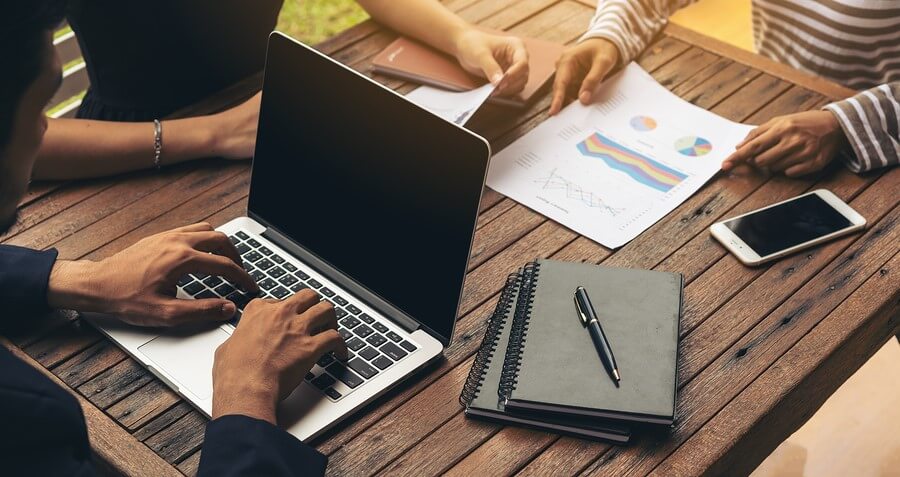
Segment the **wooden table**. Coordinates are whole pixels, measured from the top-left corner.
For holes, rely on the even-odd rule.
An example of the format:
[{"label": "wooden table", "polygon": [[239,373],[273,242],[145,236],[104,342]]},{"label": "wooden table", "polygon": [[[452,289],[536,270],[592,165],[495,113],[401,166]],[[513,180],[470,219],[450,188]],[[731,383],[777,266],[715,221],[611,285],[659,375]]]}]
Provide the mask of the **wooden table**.
[{"label": "wooden table", "polygon": [[[798,181],[747,173],[717,177],[660,222],[619,250],[610,250],[486,188],[454,341],[442,360],[350,418],[313,444],[330,456],[329,472],[334,475],[451,473],[465,475],[592,473],[605,475],[746,474],[807,419],[841,383],[898,330],[900,214],[900,168],[858,176],[838,167],[818,176]],[[463,418],[457,398],[506,273],[536,257],[682,272],[686,280],[680,363],[677,425],[667,437],[639,437],[632,446],[618,447]],[[87,414],[93,446],[102,464],[121,472],[146,475],[193,474],[197,471],[206,419],[74,314],[50,315],[26,331],[11,335],[5,344],[50,371],[78,394]],[[33,186],[22,204],[22,222],[3,240],[8,244],[59,249],[61,258],[101,259],[152,233],[201,220],[218,225],[244,212],[249,178],[247,163],[211,160],[118,178]],[[853,92],[672,25],[638,61],[662,84],[691,102],[737,122],[759,123],[773,116],[817,107]],[[867,231],[760,268],[746,268],[712,240],[706,228],[715,221],[820,187],[829,188],[869,219]],[[445,3],[469,20],[486,26],[560,42],[574,42],[592,17],[593,5],[570,0],[450,0]],[[476,116],[473,128],[489,138],[497,151],[545,119],[549,101],[546,96],[523,112],[492,108]],[[367,73],[370,59],[395,37],[368,21],[321,44],[321,50]],[[232,105],[258,87],[258,77],[194,109],[200,111]],[[412,86],[378,76],[388,86],[407,93]]]}]

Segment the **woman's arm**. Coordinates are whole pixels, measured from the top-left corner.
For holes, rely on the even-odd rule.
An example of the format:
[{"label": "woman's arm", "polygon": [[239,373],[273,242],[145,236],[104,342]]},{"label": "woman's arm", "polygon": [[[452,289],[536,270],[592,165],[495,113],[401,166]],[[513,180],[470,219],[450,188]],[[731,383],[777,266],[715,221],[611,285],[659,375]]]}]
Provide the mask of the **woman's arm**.
[{"label": "woman's arm", "polygon": [[375,20],[405,35],[415,38],[457,58],[461,65],[469,72],[486,78],[497,87],[498,94],[509,95],[518,93],[524,88],[528,78],[528,58],[524,43],[518,38],[487,33],[476,28],[442,5],[436,0],[356,0]]},{"label": "woman's arm", "polygon": [[[40,180],[76,179],[111,175],[155,167],[155,131],[153,122],[129,123],[73,119],[49,119],[47,130],[34,167],[33,178]],[[259,94],[239,106],[218,114],[184,119],[162,121],[162,151],[159,163],[163,166],[203,157],[224,157],[230,159],[245,159],[251,157],[254,150],[260,98]]]}]

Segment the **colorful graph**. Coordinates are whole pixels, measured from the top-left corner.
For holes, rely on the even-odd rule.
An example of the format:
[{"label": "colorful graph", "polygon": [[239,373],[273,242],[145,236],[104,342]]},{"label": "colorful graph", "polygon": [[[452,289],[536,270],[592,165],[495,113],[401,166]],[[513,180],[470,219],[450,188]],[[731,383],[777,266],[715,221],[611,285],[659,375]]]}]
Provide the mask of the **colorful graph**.
[{"label": "colorful graph", "polygon": [[645,132],[650,131],[656,129],[657,125],[656,121],[652,118],[647,116],[635,116],[630,120],[630,124],[632,128],[638,131]]},{"label": "colorful graph", "polygon": [[623,172],[639,183],[666,193],[689,176],[615,142],[599,133],[595,133],[576,145],[579,150],[585,156],[598,158],[604,161],[611,168]]},{"label": "colorful graph", "polygon": [[695,136],[688,136],[678,139],[674,144],[674,146],[677,151],[683,155],[695,157],[702,156],[712,151],[712,144],[707,140],[703,138]]}]

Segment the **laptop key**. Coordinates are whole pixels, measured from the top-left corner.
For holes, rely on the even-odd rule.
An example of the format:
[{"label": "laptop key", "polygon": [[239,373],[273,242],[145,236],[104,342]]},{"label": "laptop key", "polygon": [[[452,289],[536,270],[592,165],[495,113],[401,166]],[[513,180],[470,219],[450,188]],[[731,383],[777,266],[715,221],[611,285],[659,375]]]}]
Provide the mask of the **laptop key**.
[{"label": "laptop key", "polygon": [[324,391],[325,394],[332,399],[337,400],[341,398],[342,396],[340,392],[331,387],[330,387]]},{"label": "laptop key", "polygon": [[310,276],[302,271],[298,270],[294,272],[295,276],[302,280],[306,280],[310,279]]},{"label": "laptop key", "polygon": [[214,289],[214,292],[223,297],[225,297],[235,291],[234,287],[228,283],[223,283]]},{"label": "laptop key", "polygon": [[273,254],[273,251],[267,247],[266,246],[262,246],[258,248],[259,252],[266,256],[269,256]]},{"label": "laptop key", "polygon": [[374,322],[374,318],[373,318],[369,315],[365,313],[362,313],[359,317],[361,320],[368,324],[372,324]]},{"label": "laptop key", "polygon": [[250,246],[254,248],[258,248],[261,244],[256,240],[251,238],[249,240],[245,239]]},{"label": "laptop key", "polygon": [[382,355],[372,361],[372,364],[378,368],[378,369],[383,370],[391,366],[394,363],[389,359]]},{"label": "laptop key", "polygon": [[404,340],[399,343],[401,347],[410,352],[416,351],[417,347],[411,343],[405,340]]},{"label": "laptop key", "polygon": [[291,286],[290,285],[290,290],[295,293],[305,288],[309,288],[306,285],[298,282]]},{"label": "laptop key", "polygon": [[386,333],[389,329],[384,325],[381,323],[377,322],[373,324],[373,327],[378,331],[382,333]]},{"label": "laptop key", "polygon": [[272,261],[278,264],[282,264],[285,263],[285,259],[279,255],[275,254],[270,257],[270,258]]},{"label": "laptop key", "polygon": [[358,315],[363,311],[356,306],[352,304],[350,304],[346,306],[346,308],[351,314]]},{"label": "laptop key", "polygon": [[285,286],[289,287],[300,281],[297,278],[292,275],[285,275],[279,279],[278,278],[278,282]]},{"label": "laptop key", "polygon": [[263,289],[268,291],[272,289],[278,285],[273,279],[266,277],[265,279],[260,282],[259,281],[259,286]]},{"label": "laptop key", "polygon": [[[307,283],[310,287],[314,289],[318,289],[322,287],[321,283],[314,279],[309,279]],[[298,272],[297,274],[301,279],[305,279],[299,274],[302,272]],[[309,278],[308,274],[306,277]]]},{"label": "laptop key", "polygon": [[347,317],[341,320],[340,323],[342,325],[349,329],[353,329],[355,327],[360,324],[360,321],[354,317],[350,316],[347,316]]},{"label": "laptop key", "polygon": [[379,355],[378,350],[377,352],[374,348],[366,346],[367,347],[360,351],[358,352],[359,356],[367,360],[370,360],[375,357]]},{"label": "laptop key", "polygon": [[337,320],[338,319],[340,319],[346,316],[347,316],[347,312],[344,309],[340,308],[335,308],[335,312]]},{"label": "laptop key", "polygon": [[[326,287],[324,287],[320,289],[320,293],[325,296],[330,298],[334,296],[335,292]],[[312,281],[313,280],[309,281],[312,282]]]},{"label": "laptop key", "polygon": [[354,337],[346,341],[346,345],[349,349],[353,351],[357,351],[366,346],[366,344],[358,338]]},{"label": "laptop key", "polygon": [[350,331],[344,328],[339,329],[339,333],[341,336],[345,341],[350,339],[353,335]]},{"label": "laptop key", "polygon": [[307,372],[305,378],[306,381],[309,381],[315,378],[315,376],[313,373],[309,372]]},{"label": "laptop key", "polygon": [[241,242],[241,241],[242,240],[235,236],[229,236],[229,240],[235,245]]},{"label": "laptop key", "polygon": [[250,271],[250,276],[254,281],[258,283],[267,278],[265,274],[261,271],[259,270],[255,270],[251,272]]},{"label": "laptop key", "polygon": [[380,351],[391,358],[395,360],[399,360],[408,355],[408,353],[392,343],[387,343],[379,349]]},{"label": "laptop key", "polygon": [[197,299],[220,298],[216,294],[209,290],[204,290],[204,291],[194,296]]},{"label": "laptop key", "polygon": [[177,286],[182,287],[192,282],[194,278],[189,275],[185,275],[177,282]]},{"label": "laptop key", "polygon": [[363,338],[365,338],[374,333],[374,332],[371,328],[364,324],[362,324],[354,329],[354,333]]},{"label": "laptop key", "polygon": [[392,331],[391,331],[386,334],[386,335],[390,340],[394,342],[398,342],[402,341],[402,337],[396,333]]},{"label": "laptop key", "polygon": [[253,263],[262,258],[262,255],[255,251],[251,250],[250,252],[243,254],[243,259],[248,262]]},{"label": "laptop key", "polygon": [[330,364],[335,361],[335,360],[334,356],[330,353],[326,353],[321,356],[317,362],[318,365],[322,367],[326,367]]},{"label": "laptop key", "polygon": [[362,384],[363,380],[341,363],[336,362],[325,368],[329,373],[336,378],[352,389]]},{"label": "laptop key", "polygon": [[261,270],[267,270],[275,265],[272,262],[266,258],[263,258],[263,259],[257,262],[255,262],[255,266]]},{"label": "laptop key", "polygon": [[194,281],[183,287],[183,291],[193,296],[205,289],[205,287],[199,282]]},{"label": "laptop key", "polygon": [[388,340],[381,335],[377,334],[373,334],[365,341],[374,347],[378,348]]},{"label": "laptop key", "polygon": [[344,306],[348,305],[349,302],[344,298],[338,295],[333,298],[334,302],[339,305]]},{"label": "laptop key", "polygon": [[281,277],[287,273],[284,269],[278,266],[275,266],[275,267],[269,270],[268,273],[271,277],[276,278],[276,279]]},{"label": "laptop key", "polygon": [[230,301],[234,302],[237,308],[241,309],[245,308],[247,304],[255,298],[255,297],[249,294],[246,294],[239,291],[235,291],[227,296],[226,299]]},{"label": "laptop key", "polygon": [[202,281],[207,278],[209,277],[209,275],[205,273],[199,272],[195,272],[192,274],[197,281]]},{"label": "laptop key", "polygon": [[364,361],[358,358],[352,360],[348,363],[349,367],[355,371],[361,376],[366,379],[370,379],[379,372],[377,370]]},{"label": "laptop key", "polygon": [[312,384],[318,388],[323,390],[329,387],[335,383],[335,379],[327,374],[324,373],[312,380]]},{"label": "laptop key", "polygon": [[244,254],[249,252],[251,250],[249,246],[244,243],[240,243],[236,245],[236,248],[239,254],[243,256]]},{"label": "laptop key", "polygon": [[248,234],[247,234],[243,231],[238,231],[235,235],[241,239],[242,240],[246,240],[250,238]]},{"label": "laptop key", "polygon": [[297,267],[290,263],[286,263],[282,265],[287,271],[292,273],[297,271]]},{"label": "laptop key", "polygon": [[273,296],[277,299],[282,299],[286,297],[290,294],[289,290],[281,286],[278,286],[278,287],[270,292],[272,296]]},{"label": "laptop key", "polygon": [[204,284],[211,288],[213,288],[223,283],[223,281],[220,277],[216,276],[211,276],[202,281]]}]

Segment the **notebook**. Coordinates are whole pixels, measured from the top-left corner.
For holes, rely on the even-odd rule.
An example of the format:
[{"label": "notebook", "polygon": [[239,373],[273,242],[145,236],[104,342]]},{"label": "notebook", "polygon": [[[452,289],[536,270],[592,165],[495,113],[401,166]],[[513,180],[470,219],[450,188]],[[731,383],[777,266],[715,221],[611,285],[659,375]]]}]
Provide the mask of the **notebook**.
[{"label": "notebook", "polygon": [[[676,382],[679,323],[682,301],[683,278],[680,274],[599,266],[539,259],[524,270],[503,367],[499,392],[507,412],[538,412],[573,417],[614,419],[628,422],[672,425],[675,419]],[[616,359],[621,377],[620,388],[616,387],[605,370],[588,332],[577,317],[574,301],[574,290],[579,286],[585,286]]]},{"label": "notebook", "polygon": [[577,422],[565,417],[549,417],[529,415],[517,415],[506,411],[500,402],[498,392],[507,341],[511,330],[512,316],[521,278],[521,273],[509,276],[493,313],[489,319],[483,340],[460,396],[460,403],[464,406],[466,416],[478,418],[502,423],[520,425],[592,440],[602,440],[620,444],[628,443],[630,432],[626,427],[599,423],[587,423],[581,418]]},{"label": "notebook", "polygon": [[[401,36],[374,58],[372,62],[373,72],[398,77],[402,79],[455,91],[468,91],[485,84],[486,80],[468,73],[460,66],[456,59],[413,40]],[[520,107],[526,106],[549,82],[555,71],[555,64],[563,49],[563,45],[535,39],[523,38],[529,53],[529,79],[523,91],[515,97],[491,97],[488,102]]]}]

